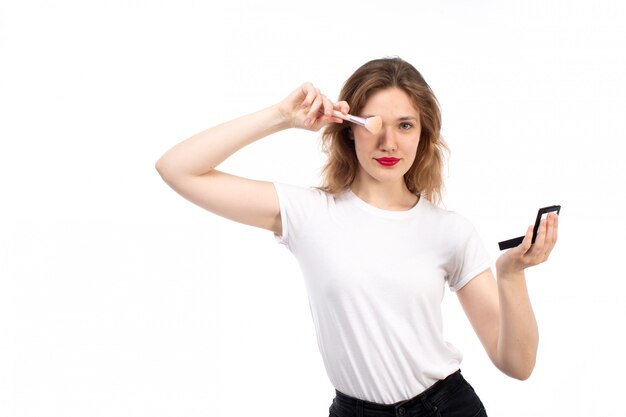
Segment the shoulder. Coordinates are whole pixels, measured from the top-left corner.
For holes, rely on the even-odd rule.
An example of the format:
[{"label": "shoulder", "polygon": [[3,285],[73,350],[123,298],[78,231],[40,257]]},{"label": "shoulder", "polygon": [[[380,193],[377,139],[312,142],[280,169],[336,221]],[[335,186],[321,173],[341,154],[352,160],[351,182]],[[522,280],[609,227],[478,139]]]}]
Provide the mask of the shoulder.
[{"label": "shoulder", "polygon": [[300,199],[306,201],[326,201],[334,199],[333,195],[325,192],[315,187],[311,186],[308,187],[280,182],[274,182],[275,189],[278,194],[292,199]]},{"label": "shoulder", "polygon": [[424,205],[424,211],[431,221],[438,222],[440,226],[458,231],[471,231],[474,227],[472,222],[467,217],[456,211],[447,209],[439,206],[426,199],[423,201]]},{"label": "shoulder", "polygon": [[307,187],[303,186],[277,182],[274,183],[279,202],[282,210],[305,213],[308,217],[311,212],[318,212],[331,209],[335,206],[336,197],[332,194],[326,192],[311,186]]}]

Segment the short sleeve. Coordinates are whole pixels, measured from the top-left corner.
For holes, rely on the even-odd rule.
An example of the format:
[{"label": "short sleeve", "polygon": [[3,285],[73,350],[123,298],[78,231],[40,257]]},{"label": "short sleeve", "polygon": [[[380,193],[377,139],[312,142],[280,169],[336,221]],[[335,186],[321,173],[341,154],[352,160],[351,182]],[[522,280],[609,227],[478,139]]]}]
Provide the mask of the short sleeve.
[{"label": "short sleeve", "polygon": [[454,249],[451,259],[451,264],[449,267],[448,284],[451,291],[456,292],[468,283],[472,279],[492,265],[492,261],[481,238],[473,225],[465,218],[458,216],[458,222],[453,233]]},{"label": "short sleeve", "polygon": [[293,245],[303,227],[307,222],[310,217],[324,202],[325,198],[322,191],[289,184],[273,182],[279,200],[282,229],[282,236],[274,235],[276,242],[284,245],[293,252]]}]

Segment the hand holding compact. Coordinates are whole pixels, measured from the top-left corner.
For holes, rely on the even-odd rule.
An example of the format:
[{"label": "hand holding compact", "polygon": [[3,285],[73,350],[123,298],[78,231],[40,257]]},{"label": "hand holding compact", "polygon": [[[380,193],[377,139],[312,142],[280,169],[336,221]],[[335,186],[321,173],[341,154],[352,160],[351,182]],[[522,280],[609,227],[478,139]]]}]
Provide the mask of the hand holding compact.
[{"label": "hand holding compact", "polygon": [[546,218],[541,221],[538,228],[536,238],[533,244],[533,232],[534,226],[529,226],[521,244],[509,250],[500,256],[496,262],[496,268],[499,275],[504,274],[522,272],[525,268],[545,262],[548,258],[556,243],[558,231],[558,215],[553,212],[547,214]]}]

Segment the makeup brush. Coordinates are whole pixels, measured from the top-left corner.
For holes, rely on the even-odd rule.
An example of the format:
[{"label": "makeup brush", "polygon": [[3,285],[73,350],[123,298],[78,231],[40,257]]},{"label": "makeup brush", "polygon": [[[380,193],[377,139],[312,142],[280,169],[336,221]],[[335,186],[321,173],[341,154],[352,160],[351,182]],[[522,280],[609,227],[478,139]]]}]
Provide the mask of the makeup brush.
[{"label": "makeup brush", "polygon": [[334,116],[342,119],[365,127],[369,131],[373,134],[378,133],[382,126],[382,120],[380,116],[375,116],[364,118],[348,114],[345,115],[338,111],[334,109],[333,114]]}]

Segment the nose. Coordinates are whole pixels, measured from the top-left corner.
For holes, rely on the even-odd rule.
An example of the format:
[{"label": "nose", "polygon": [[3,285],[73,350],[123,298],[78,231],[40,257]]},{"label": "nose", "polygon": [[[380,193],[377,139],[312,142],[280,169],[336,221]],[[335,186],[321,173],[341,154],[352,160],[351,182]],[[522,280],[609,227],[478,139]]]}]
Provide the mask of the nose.
[{"label": "nose", "polygon": [[394,134],[391,130],[384,126],[379,133],[379,149],[383,151],[392,152],[397,151],[397,139]]}]

